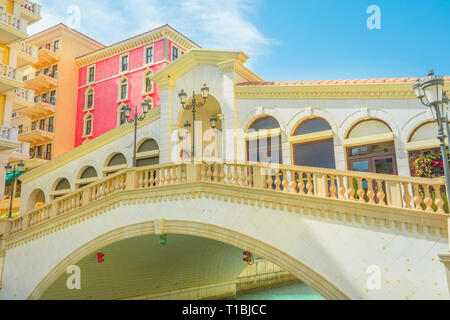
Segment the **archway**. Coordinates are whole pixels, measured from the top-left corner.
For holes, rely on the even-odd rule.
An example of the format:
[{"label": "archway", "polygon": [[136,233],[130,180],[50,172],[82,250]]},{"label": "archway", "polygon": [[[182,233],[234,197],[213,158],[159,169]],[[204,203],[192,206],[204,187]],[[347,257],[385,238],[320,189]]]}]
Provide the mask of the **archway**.
[{"label": "archway", "polygon": [[[201,108],[196,108],[195,121],[195,132],[196,154],[199,155],[201,149],[203,157],[222,157],[221,142],[222,138],[223,118],[222,110],[218,101],[211,93],[206,100],[205,104]],[[194,126],[192,123],[193,118],[192,109],[188,110],[181,108],[177,120],[177,126],[179,133],[179,139],[184,141],[181,144],[179,152],[181,159],[191,156],[191,152]],[[197,102],[202,102],[204,101],[201,94],[197,94],[195,98]],[[211,128],[211,118],[216,118],[215,128]],[[192,96],[185,105],[192,105]],[[201,141],[202,148],[198,147]],[[185,127],[186,123],[190,125],[189,127]],[[202,139],[198,139],[201,135]]]},{"label": "archway", "polygon": [[[164,232],[169,238],[171,234],[188,235],[217,241],[232,246],[241,250],[250,250],[254,254],[270,261],[274,261],[282,268],[295,276],[327,299],[349,299],[349,297],[339,288],[323,276],[285,252],[269,244],[254,238],[248,236],[243,233],[213,224],[181,220],[164,220]],[[133,238],[137,236],[150,235],[155,234],[155,221],[149,221],[136,224],[124,226],[104,234],[83,245],[63,259],[53,270],[44,277],[30,295],[29,299],[40,299],[46,291],[58,278],[64,274],[69,266],[74,265],[79,261],[87,256],[95,257],[95,253],[105,247],[118,241]]]},{"label": "archway", "polygon": [[301,121],[295,128],[289,140],[290,140],[292,147],[293,161],[295,165],[313,167],[336,169],[335,160],[333,137],[333,132],[331,127],[327,121],[318,117],[314,117]]},{"label": "archway", "polygon": [[358,122],[350,127],[344,138],[343,144],[346,149],[347,161],[349,170],[389,174],[397,174],[397,167],[393,132],[389,126],[384,121],[377,119],[366,119]]},{"label": "archway", "polygon": [[28,198],[26,208],[27,206],[27,212],[39,207],[45,204],[46,202],[45,195],[42,189],[35,189],[35,190],[31,192]]},{"label": "archway", "polygon": [[136,157],[137,161],[137,167],[140,167],[154,165],[159,163],[159,147],[156,141],[153,139],[148,138],[143,141],[138,145]]},{"label": "archway", "polygon": [[87,166],[81,170],[75,183],[77,189],[81,188],[87,185],[96,181],[97,181],[98,177],[97,172],[95,168],[91,166]]},{"label": "archway", "polygon": [[52,200],[56,199],[65,195],[71,192],[71,186],[69,181],[65,178],[60,178],[55,182],[51,192],[50,193],[51,198],[52,196]]},{"label": "archway", "polygon": [[103,171],[104,175],[107,176],[127,167],[127,161],[125,157],[122,153],[116,153],[109,156],[102,171]]}]

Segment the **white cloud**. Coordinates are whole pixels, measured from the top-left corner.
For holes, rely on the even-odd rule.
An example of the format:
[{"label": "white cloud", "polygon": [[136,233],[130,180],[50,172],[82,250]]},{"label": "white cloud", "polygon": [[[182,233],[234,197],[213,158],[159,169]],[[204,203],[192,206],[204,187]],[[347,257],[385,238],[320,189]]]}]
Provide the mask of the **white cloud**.
[{"label": "white cloud", "polygon": [[65,0],[39,0],[43,6],[42,11],[43,20],[29,27],[29,33],[33,34],[60,22],[68,24],[73,17],[67,12],[67,8],[72,5],[79,6],[81,15],[80,31],[107,45],[120,41],[168,23],[193,41],[205,48],[242,50],[254,58],[255,56],[268,53],[275,41],[266,37],[247,17],[257,14],[257,5],[260,0],[166,0],[79,0],[75,1]]}]

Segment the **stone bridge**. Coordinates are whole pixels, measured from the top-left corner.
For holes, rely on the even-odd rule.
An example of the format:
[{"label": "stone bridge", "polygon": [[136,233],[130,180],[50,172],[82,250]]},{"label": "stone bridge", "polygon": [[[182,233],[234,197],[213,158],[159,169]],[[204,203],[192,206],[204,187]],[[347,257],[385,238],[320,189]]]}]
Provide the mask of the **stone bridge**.
[{"label": "stone bridge", "polygon": [[[186,297],[192,298],[223,297],[235,292],[235,279],[246,266],[242,259],[242,251],[247,250],[280,266],[328,299],[450,299],[444,266],[437,255],[448,253],[448,216],[441,193],[444,182],[440,179],[427,179],[283,165],[216,162],[200,162],[162,164],[140,168],[127,168],[15,218],[0,220],[0,299],[114,299],[144,297],[155,298]],[[78,265],[81,271],[81,290],[67,290],[68,267]],[[167,245],[160,246],[159,237],[167,234]],[[97,252],[104,253],[104,263],[97,263]]]}]

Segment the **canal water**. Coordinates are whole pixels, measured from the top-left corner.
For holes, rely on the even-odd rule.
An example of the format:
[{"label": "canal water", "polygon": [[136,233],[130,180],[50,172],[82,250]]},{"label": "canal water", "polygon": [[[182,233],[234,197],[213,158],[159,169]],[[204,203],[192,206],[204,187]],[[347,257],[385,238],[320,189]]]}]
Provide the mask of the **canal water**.
[{"label": "canal water", "polygon": [[303,283],[297,283],[266,289],[259,291],[238,295],[236,299],[239,300],[326,300],[322,296],[312,289]]}]

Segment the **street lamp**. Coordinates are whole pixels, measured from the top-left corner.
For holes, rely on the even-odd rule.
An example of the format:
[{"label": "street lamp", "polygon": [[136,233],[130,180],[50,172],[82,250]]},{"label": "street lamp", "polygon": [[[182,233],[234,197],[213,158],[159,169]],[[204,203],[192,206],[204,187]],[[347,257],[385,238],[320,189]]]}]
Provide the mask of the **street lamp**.
[{"label": "street lamp", "polygon": [[[195,155],[195,114],[197,110],[197,108],[203,107],[204,106],[209,95],[209,88],[208,88],[205,83],[204,85],[201,89],[201,93],[203,98],[203,102],[197,102],[195,96],[195,91],[193,91],[193,94],[192,103],[189,105],[186,104],[187,100],[187,96],[186,92],[182,89],[179,93],[178,95],[180,99],[180,102],[184,110],[192,110],[193,118],[193,132],[192,137],[193,135],[192,146],[192,160]],[[189,130],[190,126],[189,122],[187,121],[184,125],[185,129]]]},{"label": "street lamp", "polygon": [[11,179],[11,189],[10,202],[9,213],[8,218],[12,218],[12,204],[14,196],[15,182],[17,179],[18,181],[18,176],[16,176],[16,172],[20,174],[24,173],[24,164],[21,160],[18,165],[14,165],[13,168],[9,163],[5,166],[6,172],[7,175],[12,174]]},{"label": "street lamp", "polygon": [[141,116],[138,116],[137,108],[137,104],[135,107],[135,111],[134,118],[130,119],[130,115],[131,111],[130,107],[127,104],[123,109],[124,113],[128,123],[134,123],[134,139],[133,160],[133,167],[137,167],[136,151],[137,137],[137,131],[138,121],[140,121],[144,120],[149,109],[149,105],[148,101],[144,100],[142,103],[142,107],[143,113]]},{"label": "street lamp", "polygon": [[417,97],[421,102],[424,105],[430,108],[435,119],[438,125],[438,135],[437,137],[440,141],[440,145],[442,156],[443,165],[446,184],[446,188],[447,202],[450,203],[449,190],[450,186],[449,165],[447,155],[443,125],[447,117],[447,111],[448,99],[443,89],[445,81],[442,77],[436,77],[433,71],[430,71],[427,78],[422,83],[419,78],[413,86]]}]

